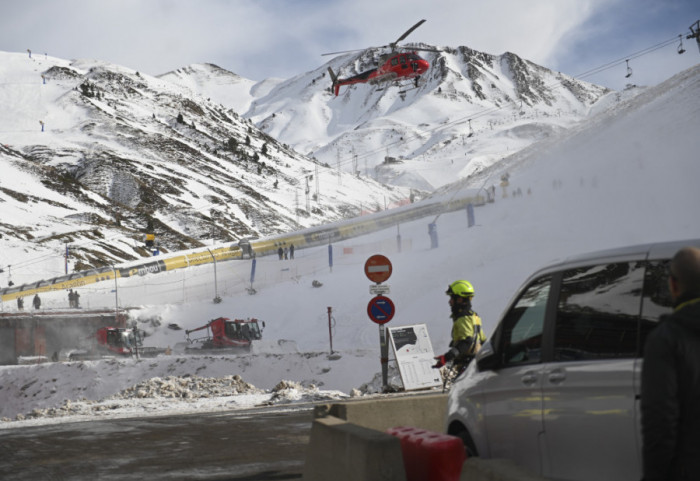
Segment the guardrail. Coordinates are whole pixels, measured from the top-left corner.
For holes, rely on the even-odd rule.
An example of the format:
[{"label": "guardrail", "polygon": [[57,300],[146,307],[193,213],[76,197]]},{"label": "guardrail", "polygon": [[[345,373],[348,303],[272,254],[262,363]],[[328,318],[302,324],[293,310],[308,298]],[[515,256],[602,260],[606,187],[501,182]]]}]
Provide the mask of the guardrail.
[{"label": "guardrail", "polygon": [[[255,256],[276,254],[279,247],[294,245],[295,249],[299,249],[327,244],[336,241],[344,240],[382,230],[401,223],[445,212],[459,210],[469,204],[477,206],[486,204],[486,198],[477,191],[474,195],[446,201],[437,201],[413,204],[366,216],[336,222],[319,227],[310,228],[287,234],[256,240],[250,240],[250,245]],[[37,294],[72,289],[100,282],[111,281],[141,275],[177,270],[210,263],[244,258],[244,253],[238,243],[233,244],[181,254],[175,253],[169,256],[160,256],[155,260],[91,269],[53,278],[6,288],[0,290],[0,301],[7,302]]]}]

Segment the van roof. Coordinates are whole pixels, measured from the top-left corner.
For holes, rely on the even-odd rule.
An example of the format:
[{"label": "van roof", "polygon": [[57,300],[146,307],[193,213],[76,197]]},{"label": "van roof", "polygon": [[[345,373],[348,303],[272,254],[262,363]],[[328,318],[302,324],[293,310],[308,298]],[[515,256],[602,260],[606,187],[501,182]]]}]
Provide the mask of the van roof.
[{"label": "van roof", "polygon": [[695,246],[700,248],[700,238],[693,239],[657,242],[632,245],[596,251],[572,256],[546,266],[540,269],[529,278],[531,279],[544,273],[558,271],[563,269],[592,264],[592,263],[647,259],[664,259],[671,258],[680,248],[688,246]]}]

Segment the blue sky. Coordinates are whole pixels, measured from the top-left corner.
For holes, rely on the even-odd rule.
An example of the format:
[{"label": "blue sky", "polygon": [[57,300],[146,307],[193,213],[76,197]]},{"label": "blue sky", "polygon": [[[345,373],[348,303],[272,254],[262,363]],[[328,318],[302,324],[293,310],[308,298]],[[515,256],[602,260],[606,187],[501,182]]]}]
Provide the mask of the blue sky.
[{"label": "blue sky", "polygon": [[[428,20],[405,40],[440,46],[465,46],[494,55],[510,51],[543,66],[575,76],[615,60],[623,59],[654,45],[689,33],[689,26],[700,19],[700,3],[696,0],[409,0],[197,0],[0,0],[0,50],[14,52],[31,51],[67,59],[84,58],[106,60],[156,76],[193,63],[213,63],[254,81],[272,77],[288,78],[321,66],[330,59],[321,53],[388,44],[421,19]],[[684,40],[686,53],[678,56],[675,44],[632,60],[633,76],[626,80],[624,63],[584,79],[619,90],[629,83],[652,85],[700,62],[700,51],[693,41]]]}]

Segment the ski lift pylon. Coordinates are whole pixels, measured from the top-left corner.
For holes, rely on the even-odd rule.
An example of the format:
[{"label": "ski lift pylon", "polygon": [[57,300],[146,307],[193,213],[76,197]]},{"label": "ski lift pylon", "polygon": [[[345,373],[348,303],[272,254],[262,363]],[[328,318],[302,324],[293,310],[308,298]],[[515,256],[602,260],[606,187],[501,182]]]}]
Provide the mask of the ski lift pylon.
[{"label": "ski lift pylon", "polygon": [[696,41],[698,45],[699,50],[700,48],[700,19],[693,24],[689,27],[691,33],[686,36],[686,39],[690,39],[695,38]]}]

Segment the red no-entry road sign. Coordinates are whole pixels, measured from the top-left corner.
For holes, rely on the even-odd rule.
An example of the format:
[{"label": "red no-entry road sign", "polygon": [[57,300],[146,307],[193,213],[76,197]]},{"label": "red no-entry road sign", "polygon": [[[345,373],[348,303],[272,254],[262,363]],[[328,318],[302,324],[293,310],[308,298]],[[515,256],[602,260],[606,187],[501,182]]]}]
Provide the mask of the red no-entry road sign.
[{"label": "red no-entry road sign", "polygon": [[372,321],[380,325],[388,322],[393,318],[395,311],[395,307],[392,301],[388,297],[382,296],[376,296],[370,300],[367,309],[368,315]]},{"label": "red no-entry road sign", "polygon": [[367,260],[364,267],[365,273],[368,279],[376,283],[380,283],[385,281],[392,275],[392,265],[389,259],[385,256],[377,254],[370,257]]}]

